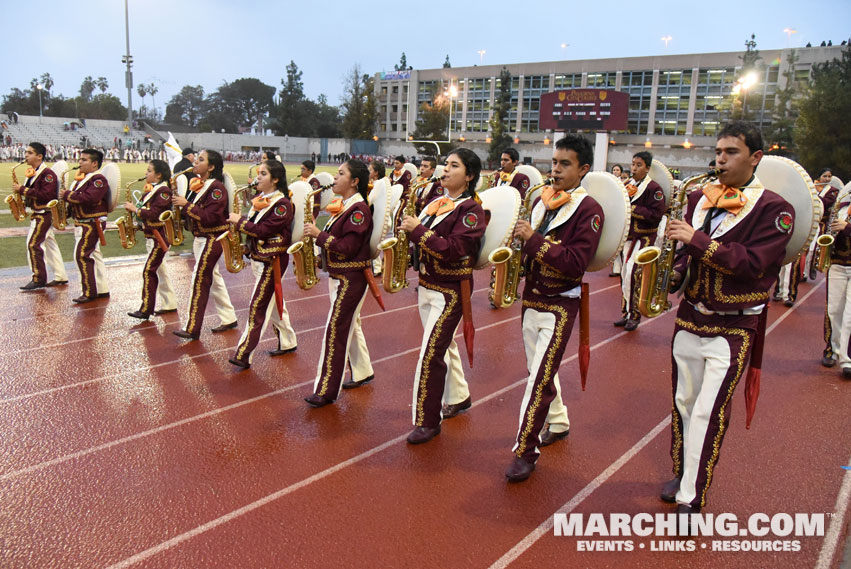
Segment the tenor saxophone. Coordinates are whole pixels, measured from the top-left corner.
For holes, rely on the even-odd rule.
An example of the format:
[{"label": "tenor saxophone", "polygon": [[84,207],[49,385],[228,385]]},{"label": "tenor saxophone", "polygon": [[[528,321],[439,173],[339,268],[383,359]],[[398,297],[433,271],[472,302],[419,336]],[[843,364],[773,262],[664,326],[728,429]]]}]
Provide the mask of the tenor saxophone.
[{"label": "tenor saxophone", "polygon": [[826,232],[818,236],[816,243],[819,248],[816,269],[826,274],[831,264],[832,249],[835,242],[835,236],[837,232],[830,229],[831,225],[835,222],[837,216],[840,208],[840,203],[847,194],[838,195],[831,208],[830,214],[825,228]]},{"label": "tenor saxophone", "polygon": [[[231,223],[227,231],[217,237],[217,241],[223,241],[223,254],[225,261],[225,266],[228,272],[237,273],[245,268],[244,255],[244,247],[242,241],[241,235],[235,224]],[[241,214],[241,201],[250,189],[256,187],[256,183],[252,182],[235,190],[233,196],[232,213]]]},{"label": "tenor saxophone", "polygon": [[[287,250],[287,253],[293,256],[293,267],[296,277],[297,285],[303,290],[308,290],[315,286],[319,281],[316,269],[316,264],[314,248],[314,244],[315,240],[304,233],[302,239],[290,245]],[[315,190],[306,194],[304,209],[304,224],[313,223],[312,210],[311,204],[313,196],[318,194],[325,190],[331,186],[327,186]]]},{"label": "tenor saxophone", "polygon": [[[395,293],[409,286],[406,275],[409,264],[409,237],[407,231],[397,228],[394,236],[381,241],[378,247],[383,253],[382,283],[384,290],[390,293]],[[416,185],[411,184],[408,191],[407,201],[403,210],[403,216],[416,217]]]},{"label": "tenor saxophone", "polygon": [[[637,308],[640,314],[648,318],[659,316],[671,307],[668,297],[671,281],[675,256],[676,240],[672,239],[665,239],[661,247],[652,246],[644,247],[637,252],[635,264],[641,267],[641,271],[638,276],[638,297]],[[703,184],[713,178],[717,178],[719,170],[713,169],[707,173],[689,178],[682,183],[667,213],[669,220],[684,220],[686,200],[692,187]]]},{"label": "tenor saxophone", "polygon": [[[16,221],[24,221],[27,217],[25,205],[20,193],[13,191],[10,195],[5,198],[5,203],[8,204],[10,210],[13,216]],[[12,180],[15,185],[19,185],[19,182],[15,172],[16,169],[27,161],[22,161],[10,169]]]},{"label": "tenor saxophone", "polygon": [[[495,308],[506,308],[511,306],[517,299],[522,266],[521,262],[523,241],[520,237],[514,237],[510,245],[496,248],[488,257],[488,261],[494,265],[494,276],[491,293],[491,300]],[[519,212],[519,218],[528,222],[532,213],[531,200],[534,192],[541,187],[552,184],[553,180],[547,177],[542,183],[532,187],[527,190]]]},{"label": "tenor saxophone", "polygon": [[[121,244],[124,249],[131,249],[137,244],[136,233],[137,229],[135,219],[133,213],[127,209],[124,214],[116,220],[116,226],[118,231]],[[125,185],[125,202],[130,201],[131,197],[136,201],[136,196],[131,194],[130,187],[135,183],[145,180],[146,178],[143,176]]]}]

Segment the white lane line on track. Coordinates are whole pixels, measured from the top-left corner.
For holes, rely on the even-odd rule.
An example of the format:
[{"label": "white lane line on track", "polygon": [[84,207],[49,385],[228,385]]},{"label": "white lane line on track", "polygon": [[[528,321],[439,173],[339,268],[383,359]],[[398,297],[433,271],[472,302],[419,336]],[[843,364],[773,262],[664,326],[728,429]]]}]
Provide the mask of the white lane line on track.
[{"label": "white lane line on track", "polygon": [[[192,355],[184,355],[177,359],[141,367],[119,373],[56,387],[16,396],[0,399],[0,405],[20,401],[39,396],[46,395],[78,387],[82,387],[95,384],[125,374],[132,374],[146,371],[192,359],[220,353],[235,349],[236,345]],[[361,320],[406,309],[416,308],[416,304],[362,316]],[[295,332],[298,335],[324,329],[324,325]],[[589,293],[593,295],[616,287],[619,285],[613,285]],[[260,341],[258,345],[273,341],[275,336]],[[473,291],[473,293],[482,292],[490,288],[484,288]]]},{"label": "white lane line on track", "polygon": [[[851,470],[847,470],[844,475],[842,484],[839,491],[834,509],[834,513],[815,567],[817,569],[827,569],[832,566],[832,562],[838,546],[841,533],[845,526],[845,518],[848,512],[848,506],[851,501]],[[851,458],[849,458],[847,466],[851,467]]]},{"label": "white lane line on track", "polygon": [[[504,569],[530,548],[553,528],[553,518],[556,513],[563,513],[568,514],[572,511],[639,452],[669,424],[671,420],[670,415],[655,426],[646,434],[630,449],[579,492],[506,553],[490,566],[490,569]],[[795,310],[803,304],[821,285],[823,280],[811,289],[796,305],[785,312],[770,326],[766,330],[766,336],[772,331]]]},{"label": "white lane line on track", "polygon": [[[181,534],[108,567],[107,569],[125,568],[168,550],[186,541],[251,512],[278,499],[325,478],[347,467],[363,461],[406,439],[408,434],[403,434],[382,444],[291,485]],[[525,377],[478,400],[470,408],[475,408],[486,403],[503,394],[526,384],[527,378]],[[621,332],[590,347],[592,352],[618,338],[625,336],[629,332]],[[579,357],[575,354],[561,360],[559,367]],[[649,321],[645,321],[644,325],[661,320],[661,317]],[[490,324],[490,328],[506,321]],[[456,334],[455,338],[460,338],[463,334]],[[508,320],[519,319],[518,316]]]},{"label": "white lane line on track", "polygon": [[[228,411],[271,397],[282,394],[295,389],[313,384],[313,379],[267,393],[256,397],[174,422],[111,441],[20,469],[0,475],[0,482],[12,479],[104,450],[129,442],[162,432]],[[373,365],[418,352],[420,347],[410,349],[377,359],[372,361]],[[521,316],[516,316],[476,328],[477,332],[518,320]],[[519,385],[513,384],[479,400],[474,406],[485,402]],[[600,347],[626,334],[622,332],[614,337],[602,341],[595,346]],[[576,358],[575,355],[563,360],[561,365]],[[454,338],[461,338],[464,334],[458,333]],[[602,289],[591,293],[592,295],[607,289]]]}]

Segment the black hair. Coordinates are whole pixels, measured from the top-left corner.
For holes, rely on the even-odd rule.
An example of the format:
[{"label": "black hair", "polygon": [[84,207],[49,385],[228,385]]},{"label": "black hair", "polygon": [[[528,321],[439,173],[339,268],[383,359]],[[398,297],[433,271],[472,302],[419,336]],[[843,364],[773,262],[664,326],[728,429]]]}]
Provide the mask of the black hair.
[{"label": "black hair", "polygon": [[314,161],[308,159],[304,161],[300,164],[312,172],[314,171],[316,166]]},{"label": "black hair", "polygon": [[507,154],[511,160],[515,162],[519,161],[519,154],[517,150],[513,148],[506,148],[501,152],[501,156],[503,154]]},{"label": "black hair", "polygon": [[34,150],[37,155],[41,155],[43,160],[46,156],[46,147],[42,144],[38,142],[32,142],[27,145]]},{"label": "black hair", "polygon": [[103,153],[99,150],[92,148],[88,148],[81,151],[81,154],[87,155],[97,163],[99,169],[102,167],[104,157]]},{"label": "black hair", "polygon": [[214,167],[214,170],[210,173],[210,177],[224,183],[223,160],[222,155],[217,151],[209,149],[206,149],[202,152],[206,152],[208,164]]},{"label": "black hair", "polygon": [[386,174],[386,170],[385,166],[381,160],[374,160],[369,164],[372,168],[377,174],[379,179],[384,178]]},{"label": "black hair", "polygon": [[647,168],[651,167],[653,159],[653,155],[648,151],[641,151],[633,155],[633,158],[638,158],[642,160]]},{"label": "black hair", "polygon": [[577,154],[578,164],[580,167],[587,164],[590,168],[593,164],[593,150],[589,141],[582,136],[575,134],[569,134],[555,143],[555,148],[561,150],[572,150]]},{"label": "black hair", "polygon": [[154,172],[160,176],[161,182],[170,183],[171,173],[168,163],[162,160],[156,159],[152,159],[149,163],[153,168]]},{"label": "black hair", "polygon": [[369,174],[368,168],[365,163],[360,160],[354,159],[348,159],[345,163],[349,170],[350,174],[353,179],[358,178],[357,192],[363,197],[364,201],[368,201],[367,198],[368,194]]},{"label": "black hair", "polygon": [[623,170],[622,166],[618,164],[614,164],[611,168],[611,173],[614,174],[614,169],[617,168],[621,171],[622,174]]},{"label": "black hair", "polygon": [[276,189],[286,194],[288,190],[286,175],[286,168],[282,163],[274,159],[266,160],[261,163],[266,166],[269,171],[270,178],[277,180]]},{"label": "black hair", "polygon": [[404,164],[407,162],[406,158],[402,155],[398,155],[400,156],[396,156],[394,160],[397,161],[402,162],[400,163]]},{"label": "black hair", "polygon": [[716,140],[727,137],[741,138],[750,151],[750,154],[763,150],[763,142],[761,133],[754,125],[745,121],[733,121],[726,124],[716,136]]},{"label": "black hair", "polygon": [[481,159],[472,150],[465,148],[458,148],[451,151],[447,156],[447,158],[452,155],[457,155],[464,166],[467,175],[472,175],[473,177],[468,184],[463,196],[476,198],[476,194],[475,189],[478,184],[479,177],[482,167]]},{"label": "black hair", "polygon": [[832,174],[833,172],[833,168],[828,167],[820,170],[817,176],[817,178],[820,178],[824,173],[829,172]]},{"label": "black hair", "polygon": [[432,168],[436,168],[437,164],[437,160],[435,157],[431,156],[427,156],[427,157],[422,158],[421,162],[429,162]]}]

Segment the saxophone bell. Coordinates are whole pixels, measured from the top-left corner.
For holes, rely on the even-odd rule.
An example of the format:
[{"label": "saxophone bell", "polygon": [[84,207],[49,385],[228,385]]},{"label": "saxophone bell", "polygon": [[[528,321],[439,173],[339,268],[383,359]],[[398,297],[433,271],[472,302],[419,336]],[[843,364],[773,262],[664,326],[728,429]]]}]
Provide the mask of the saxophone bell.
[{"label": "saxophone bell", "polygon": [[[20,193],[13,191],[10,195],[5,198],[5,203],[8,204],[10,211],[16,221],[24,221],[27,217],[25,204]],[[15,170],[27,161],[23,160],[11,168],[11,174],[13,183],[19,186],[19,182]]]}]

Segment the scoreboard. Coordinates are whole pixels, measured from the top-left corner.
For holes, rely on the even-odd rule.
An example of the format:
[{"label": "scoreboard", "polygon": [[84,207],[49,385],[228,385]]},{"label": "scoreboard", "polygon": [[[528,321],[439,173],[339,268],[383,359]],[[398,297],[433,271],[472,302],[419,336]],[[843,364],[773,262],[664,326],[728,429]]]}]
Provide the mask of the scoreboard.
[{"label": "scoreboard", "polygon": [[629,95],[625,93],[602,89],[572,89],[541,94],[539,112],[539,128],[543,130],[570,131],[581,130],[611,131],[627,129],[627,122]]}]

